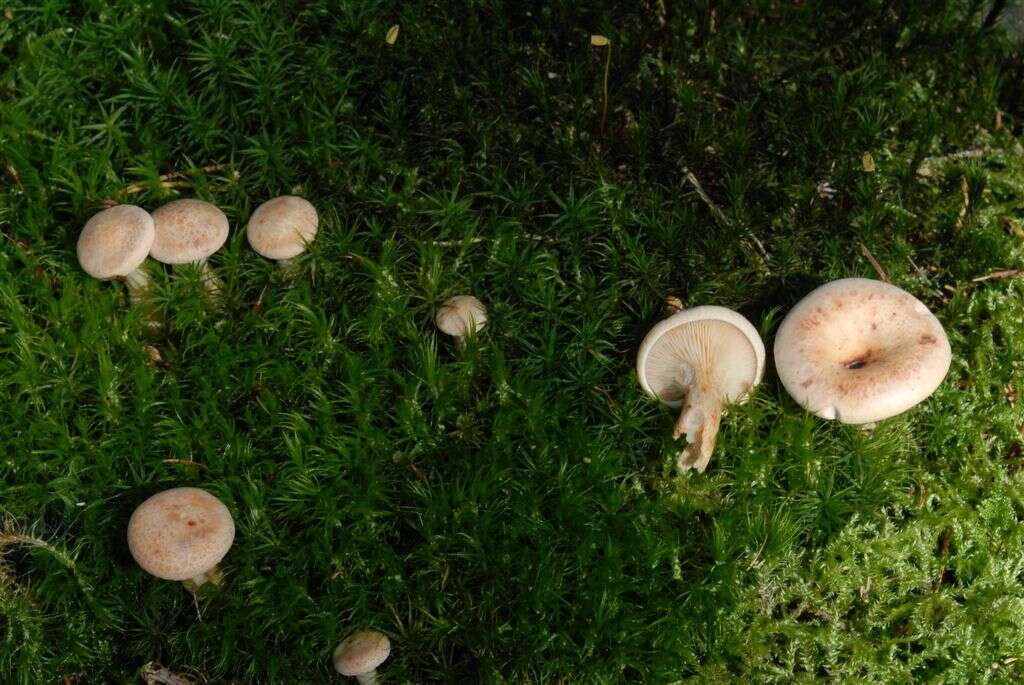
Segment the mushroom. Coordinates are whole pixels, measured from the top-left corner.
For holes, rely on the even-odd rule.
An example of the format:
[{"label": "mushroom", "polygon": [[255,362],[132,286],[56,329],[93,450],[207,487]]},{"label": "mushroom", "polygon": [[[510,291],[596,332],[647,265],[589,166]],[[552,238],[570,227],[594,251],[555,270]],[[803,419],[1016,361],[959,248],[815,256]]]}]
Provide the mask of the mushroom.
[{"label": "mushroom", "polygon": [[334,651],[333,658],[335,670],[340,674],[346,676],[354,676],[361,685],[377,685],[376,670],[389,656],[391,651],[390,641],[387,636],[377,631],[368,630],[358,632],[350,636],[340,643]]},{"label": "mushroom", "polygon": [[168,203],[154,211],[152,215],[155,226],[155,237],[150,254],[157,261],[177,267],[184,265],[194,265],[200,269],[202,280],[209,294],[216,299],[221,289],[220,279],[208,268],[207,259],[225,244],[229,231],[229,223],[225,214],[213,204],[196,199],[183,199]]},{"label": "mushroom", "polygon": [[455,338],[456,344],[460,348],[464,345],[466,336],[484,328],[487,322],[487,310],[480,300],[471,295],[460,295],[449,298],[439,309],[436,315],[435,322],[437,326],[442,332]]},{"label": "mushroom", "polygon": [[891,284],[865,278],[849,278],[831,282],[817,288],[800,301],[784,319],[776,336],[774,352],[778,375],[789,394],[809,411],[823,418],[870,427],[876,422],[905,412],[931,395],[941,383],[951,364],[951,348],[941,324],[925,305],[910,294]]},{"label": "mushroom", "polygon": [[127,538],[130,552],[141,568],[156,577],[169,580],[189,581],[199,587],[215,576],[216,565],[223,559],[233,543],[235,532],[234,522],[228,508],[215,496],[201,489],[190,487],[180,487],[163,491],[150,497],[136,508],[128,523]]},{"label": "mushroom", "polygon": [[77,255],[83,270],[91,276],[100,280],[123,279],[127,284],[132,302],[138,302],[144,298],[144,292],[149,282],[147,273],[141,268],[154,242],[154,221],[150,214],[138,206],[130,205],[118,205],[99,212],[89,219],[82,230],[77,243]]},{"label": "mushroom", "polygon": [[318,215],[314,206],[304,198],[293,196],[279,196],[263,203],[252,214],[246,228],[247,239],[255,251],[266,258],[277,260],[280,266],[288,268],[292,259],[302,253],[306,248],[307,244],[313,241],[318,231]]},{"label": "mushroom", "polygon": [[759,334],[749,321],[734,311],[718,306],[699,306],[680,311],[655,325],[643,340],[637,356],[637,371],[641,385],[648,394],[671,407],[683,407],[672,435],[677,439],[685,434],[688,443],[677,458],[677,467],[682,471],[695,468],[700,473],[706,469],[714,450],[721,414],[727,405],[744,401],[751,389],[761,381],[765,366],[765,349]]}]

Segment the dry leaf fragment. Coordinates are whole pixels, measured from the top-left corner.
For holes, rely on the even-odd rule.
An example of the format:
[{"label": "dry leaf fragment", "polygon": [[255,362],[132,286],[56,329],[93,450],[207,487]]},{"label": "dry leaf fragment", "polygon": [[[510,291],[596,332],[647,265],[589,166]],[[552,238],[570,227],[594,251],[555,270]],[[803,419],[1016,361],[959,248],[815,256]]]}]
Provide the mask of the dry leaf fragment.
[{"label": "dry leaf fragment", "polygon": [[672,295],[667,295],[664,300],[666,309],[673,313],[682,310],[684,307],[682,300],[678,296]]},{"label": "dry leaf fragment", "polygon": [[171,672],[170,670],[155,662],[149,662],[141,669],[140,676],[146,685],[192,685],[192,681],[182,675]]},{"label": "dry leaf fragment", "polygon": [[385,39],[385,42],[389,45],[394,45],[397,41],[399,33],[400,27],[397,23],[396,25],[391,26],[387,32]]},{"label": "dry leaf fragment", "polygon": [[994,130],[999,130],[1003,128],[1002,116],[1001,111],[997,109],[995,112],[994,125]]},{"label": "dry leaf fragment", "polygon": [[876,165],[872,155],[868,152],[865,152],[862,157],[862,167],[865,172],[872,172],[876,171]]},{"label": "dry leaf fragment", "polygon": [[590,37],[590,41],[591,45],[597,47],[601,47],[609,45],[610,41],[606,36],[598,34],[592,34]]},{"label": "dry leaf fragment", "polygon": [[1007,217],[1003,217],[1003,221],[1007,229],[1019,238],[1024,238],[1024,230],[1016,220],[1011,217],[1005,216]]},{"label": "dry leaf fragment", "polygon": [[5,8],[4,11],[4,15],[5,19],[9,22],[13,21],[14,17],[13,12],[10,8]]}]

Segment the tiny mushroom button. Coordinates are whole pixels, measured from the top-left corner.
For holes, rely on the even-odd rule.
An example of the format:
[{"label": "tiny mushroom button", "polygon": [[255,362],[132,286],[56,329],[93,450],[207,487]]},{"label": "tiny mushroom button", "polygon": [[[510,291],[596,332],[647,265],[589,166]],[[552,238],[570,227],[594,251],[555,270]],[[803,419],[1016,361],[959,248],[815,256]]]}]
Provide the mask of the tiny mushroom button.
[{"label": "tiny mushroom button", "polygon": [[211,295],[217,295],[220,289],[219,279],[209,270],[206,260],[224,245],[229,233],[229,223],[225,214],[213,204],[196,199],[184,199],[171,202],[154,211],[155,238],[150,254],[157,261],[175,266],[186,265],[195,265],[200,268],[204,284]]},{"label": "tiny mushroom button", "polygon": [[678,456],[677,465],[681,472],[693,468],[701,473],[707,468],[714,449],[722,412],[727,405],[744,401],[751,389],[761,381],[765,366],[765,348],[757,331],[743,316],[731,310],[716,306],[700,306],[678,312],[655,325],[642,342],[637,356],[637,371],[641,385],[649,395],[672,407],[682,407],[674,432],[674,439],[686,435],[687,445]]},{"label": "tiny mushroom button", "polygon": [[335,668],[338,673],[345,676],[354,676],[361,685],[377,685],[376,670],[389,656],[391,651],[390,641],[387,636],[377,631],[368,630],[355,633],[340,643],[334,651],[333,658]]},{"label": "tiny mushroom button", "polygon": [[809,411],[821,417],[855,425],[870,425],[906,411],[931,395],[941,383],[951,364],[951,349],[942,325],[923,303],[896,286],[872,279],[850,278],[828,283],[814,290],[796,305],[780,325],[774,345],[775,362],[779,376],[789,394]]},{"label": "tiny mushroom button", "polygon": [[290,260],[305,251],[307,244],[314,240],[318,231],[318,215],[314,206],[304,198],[293,196],[279,196],[263,203],[252,214],[246,228],[247,239],[254,250],[261,255],[269,259],[277,260],[281,266],[287,266]]},{"label": "tiny mushroom button", "polygon": [[471,295],[459,295],[448,299],[439,309],[436,315],[435,322],[437,326],[442,332],[455,338],[457,345],[461,348],[467,335],[480,330],[484,328],[487,322],[487,310],[480,300]]},{"label": "tiny mushroom button", "polygon": [[150,214],[141,208],[133,205],[118,205],[102,211],[91,217],[82,230],[77,243],[77,256],[84,271],[95,278],[102,280],[121,278],[126,280],[133,299],[139,299],[139,293],[147,286],[148,278],[141,268],[154,242],[155,234],[154,221]]},{"label": "tiny mushroom button", "polygon": [[218,498],[199,488],[181,487],[164,491],[152,496],[137,507],[130,519],[127,532],[129,549],[136,562],[147,572],[162,579],[182,581],[190,580],[197,586],[204,584],[231,547],[235,533],[234,521],[228,509]]}]

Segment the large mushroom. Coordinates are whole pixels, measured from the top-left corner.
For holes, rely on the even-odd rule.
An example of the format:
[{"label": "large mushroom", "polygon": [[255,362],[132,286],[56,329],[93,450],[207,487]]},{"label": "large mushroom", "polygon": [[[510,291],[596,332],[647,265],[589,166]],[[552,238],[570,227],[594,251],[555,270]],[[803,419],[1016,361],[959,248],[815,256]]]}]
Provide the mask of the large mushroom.
[{"label": "large mushroom", "polygon": [[361,685],[377,685],[376,670],[389,656],[391,651],[390,641],[387,636],[379,632],[371,630],[365,630],[353,634],[340,643],[334,651],[333,658],[335,669],[339,674],[350,677],[354,676]]},{"label": "large mushroom", "polygon": [[201,489],[190,487],[180,487],[163,491],[150,497],[136,508],[128,523],[127,538],[130,552],[140,567],[156,577],[169,580],[189,581],[199,587],[216,575],[215,570],[232,545],[235,533],[234,523],[229,510],[217,497]]},{"label": "large mushroom", "polygon": [[218,297],[221,287],[220,279],[208,268],[207,259],[224,245],[229,233],[229,223],[225,214],[213,204],[196,199],[183,199],[168,203],[152,213],[155,229],[155,237],[150,254],[156,260],[178,268],[184,265],[192,265],[199,268],[204,286],[212,297]]},{"label": "large mushroom", "polygon": [[678,312],[655,325],[642,342],[637,356],[637,372],[642,387],[649,395],[672,407],[683,407],[672,435],[677,439],[685,434],[687,444],[678,457],[677,466],[682,471],[694,469],[701,473],[707,468],[715,445],[722,412],[728,405],[744,401],[753,387],[761,381],[765,366],[765,348],[758,333],[748,320],[736,312],[719,306],[699,306]]},{"label": "large mushroom", "polygon": [[942,325],[923,303],[894,285],[865,278],[849,278],[830,282],[814,290],[796,305],[779,327],[774,346],[775,361],[779,377],[792,397],[809,411],[821,417],[850,424],[871,426],[876,422],[902,413],[929,397],[941,383],[951,364],[951,349]]},{"label": "large mushroom", "polygon": [[121,279],[126,281],[132,301],[137,302],[143,298],[149,279],[142,266],[154,242],[155,234],[154,221],[150,214],[140,207],[132,205],[118,205],[99,212],[89,219],[80,234],[77,244],[77,255],[83,270],[91,276],[100,280]]},{"label": "large mushroom", "polygon": [[292,259],[305,251],[307,244],[313,241],[318,232],[318,215],[314,206],[303,198],[295,196],[279,196],[265,202],[254,211],[246,227],[247,239],[255,251],[266,258],[276,260],[281,267],[288,267]]}]

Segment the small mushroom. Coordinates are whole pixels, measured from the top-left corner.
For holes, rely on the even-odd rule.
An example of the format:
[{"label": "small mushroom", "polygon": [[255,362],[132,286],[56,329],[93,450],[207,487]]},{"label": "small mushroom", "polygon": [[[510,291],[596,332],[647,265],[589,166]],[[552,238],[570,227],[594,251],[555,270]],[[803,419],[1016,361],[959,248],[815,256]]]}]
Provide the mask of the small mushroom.
[{"label": "small mushroom", "polygon": [[200,269],[203,283],[211,297],[219,296],[222,284],[219,278],[208,268],[207,259],[224,245],[229,233],[229,223],[225,214],[213,204],[196,199],[183,199],[168,203],[154,211],[155,237],[150,254],[157,261],[172,265],[176,269],[184,265],[192,265]]},{"label": "small mushroom", "polygon": [[752,388],[760,382],[765,368],[765,349],[759,334],[747,319],[732,310],[716,306],[699,306],[678,312],[655,325],[642,342],[637,356],[637,371],[641,385],[648,394],[671,407],[683,407],[672,435],[677,439],[685,434],[688,443],[677,458],[677,466],[682,472],[693,468],[702,473],[707,467],[713,452],[723,410],[730,404],[744,401]]},{"label": "small mushroom", "polygon": [[199,587],[215,576],[215,568],[229,550],[234,540],[235,529],[232,517],[226,506],[217,497],[199,488],[181,487],[163,491],[150,497],[136,508],[128,523],[127,538],[130,552],[140,567],[156,577],[169,580],[189,581]]},{"label": "small mushroom", "polygon": [[340,643],[334,651],[333,658],[335,669],[339,674],[350,677],[354,676],[361,685],[377,685],[376,670],[389,656],[391,651],[390,641],[387,636],[377,631],[368,630],[355,633]]},{"label": "small mushroom", "polygon": [[302,253],[315,238],[318,230],[318,215],[314,206],[304,198],[293,196],[279,196],[263,203],[252,214],[246,228],[247,239],[255,251],[266,258],[277,260],[280,266],[288,267],[292,259]]},{"label": "small mushroom", "polygon": [[144,298],[144,292],[150,281],[146,272],[141,268],[154,242],[155,233],[153,217],[137,205],[118,205],[99,212],[91,217],[82,230],[77,243],[77,255],[83,270],[91,276],[100,280],[123,279],[127,284],[132,302],[138,302]]},{"label": "small mushroom", "polygon": [[487,310],[480,300],[471,295],[460,295],[452,297],[442,304],[436,315],[435,322],[437,326],[442,332],[455,338],[456,344],[460,348],[464,345],[466,336],[484,328],[487,322]]},{"label": "small mushroom", "polygon": [[817,288],[797,304],[781,323],[776,336],[774,352],[778,375],[789,394],[809,411],[823,418],[869,427],[878,421],[903,413],[931,395],[941,383],[951,364],[951,349],[942,325],[923,303],[894,285],[871,279],[849,278],[831,282]]}]

